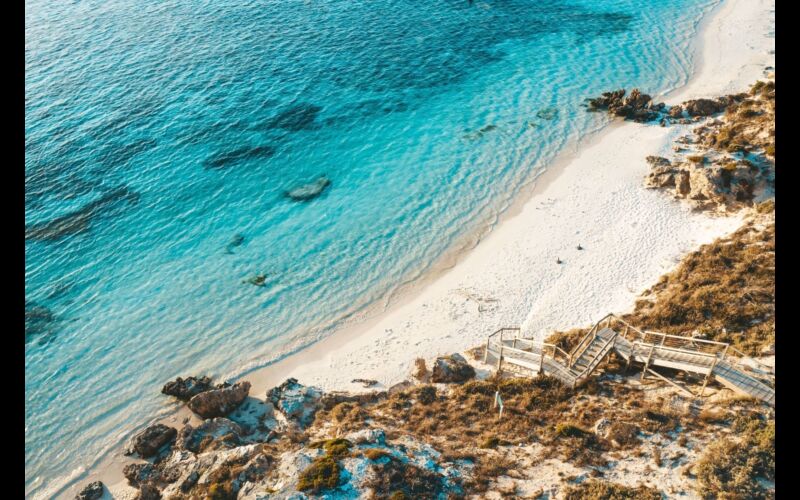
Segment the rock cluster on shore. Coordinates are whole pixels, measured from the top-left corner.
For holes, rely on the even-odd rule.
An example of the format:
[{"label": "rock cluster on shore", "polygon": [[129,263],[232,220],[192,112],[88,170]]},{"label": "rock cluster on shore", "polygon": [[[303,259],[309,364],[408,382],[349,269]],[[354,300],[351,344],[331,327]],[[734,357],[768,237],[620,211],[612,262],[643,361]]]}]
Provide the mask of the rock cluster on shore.
[{"label": "rock cluster on shore", "polygon": [[675,148],[676,156],[673,160],[649,155],[646,159],[651,168],[645,180],[645,187],[671,190],[677,198],[687,199],[698,209],[734,209],[752,204],[756,200],[770,196],[774,189],[774,82],[754,84],[749,94],[739,94],[714,100],[700,99],[684,103],[687,112],[695,116],[706,116],[725,111],[723,116],[705,122],[695,128],[692,135],[682,136]]}]

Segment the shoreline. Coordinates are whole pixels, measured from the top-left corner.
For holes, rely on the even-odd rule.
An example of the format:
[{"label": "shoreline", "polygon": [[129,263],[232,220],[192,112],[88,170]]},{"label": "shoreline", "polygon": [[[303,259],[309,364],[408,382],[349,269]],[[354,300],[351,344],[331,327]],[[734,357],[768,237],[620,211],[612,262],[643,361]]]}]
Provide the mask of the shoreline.
[{"label": "shoreline", "polygon": [[[380,390],[407,377],[416,356],[427,358],[473,347],[498,327],[517,323],[530,333],[546,334],[543,328],[578,327],[607,312],[632,307],[634,298],[673,266],[676,258],[739,227],[741,216],[721,218],[692,213],[688,208],[658,192],[646,190],[642,184],[647,168],[644,157],[669,147],[670,138],[691,129],[693,125],[667,128],[615,121],[569,145],[545,170],[525,182],[500,215],[462,240],[410,282],[401,284],[385,297],[346,318],[336,332],[269,365],[244,372],[237,377],[252,382],[251,396],[262,397],[265,391],[290,377],[327,390],[367,391],[349,381],[354,378],[378,379]],[[686,84],[659,97],[673,102],[742,90],[761,76],[764,65],[774,66],[774,54],[763,53],[761,66],[755,66],[759,50],[747,44],[763,34],[756,22],[769,21],[765,7],[774,4],[769,1],[722,0],[699,21],[694,50],[694,69]],[[120,468],[128,459],[115,447],[56,493],[60,497],[72,497],[83,483],[100,478],[113,490],[127,487]],[[201,421],[184,406],[155,421],[178,425],[188,416],[192,425]],[[644,245],[644,251],[634,248],[656,235],[667,249]],[[627,264],[609,282],[602,269],[616,268],[618,261]],[[578,242],[586,247],[580,255],[573,250]],[[554,261],[557,255],[566,262],[559,267]],[[741,23],[750,23],[743,35]],[[593,197],[588,202],[580,197],[587,194]],[[568,298],[574,302],[563,312]],[[606,211],[588,212],[598,206]]]}]

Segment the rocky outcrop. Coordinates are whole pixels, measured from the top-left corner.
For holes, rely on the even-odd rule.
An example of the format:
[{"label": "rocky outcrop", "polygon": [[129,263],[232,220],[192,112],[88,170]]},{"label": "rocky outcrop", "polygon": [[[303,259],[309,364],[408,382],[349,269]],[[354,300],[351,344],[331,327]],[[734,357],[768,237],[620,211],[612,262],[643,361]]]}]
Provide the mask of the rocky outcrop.
[{"label": "rocky outcrop", "polygon": [[609,114],[638,122],[647,122],[657,119],[660,115],[660,111],[665,107],[665,103],[657,103],[653,102],[651,96],[642,93],[637,89],[633,89],[627,97],[625,89],[620,89],[615,91],[603,93],[600,97],[591,99],[588,102],[589,111],[594,111],[607,110]]},{"label": "rocky outcrop", "polygon": [[457,353],[446,357],[439,357],[435,360],[432,371],[431,381],[435,383],[463,383],[475,377],[475,369],[468,363],[464,357]]},{"label": "rocky outcrop", "polygon": [[178,449],[184,449],[196,453],[201,453],[207,450],[235,447],[241,445],[242,428],[234,422],[226,418],[218,417],[205,421],[196,428],[187,424],[181,430],[176,441],[175,447]]},{"label": "rocky outcrop", "polygon": [[246,381],[235,383],[233,386],[215,389],[203,392],[192,397],[189,401],[188,406],[195,413],[205,419],[224,416],[234,410],[247,398],[251,384]]},{"label": "rocky outcrop", "polygon": [[96,500],[102,497],[104,492],[104,484],[100,481],[95,481],[85,486],[76,496],[76,500]]},{"label": "rocky outcrop", "polygon": [[302,386],[295,378],[289,378],[284,383],[277,387],[270,389],[267,394],[267,401],[272,403],[277,410],[281,412],[288,421],[296,423],[301,427],[309,425],[313,420],[316,413],[321,407],[322,392],[318,388]]},{"label": "rocky outcrop", "polygon": [[753,204],[757,198],[768,198],[774,189],[774,86],[759,81],[748,94],[733,94],[714,99],[696,99],[682,104],[688,114],[695,117],[708,116],[725,111],[724,115],[710,120],[705,120],[689,134],[675,139],[680,145],[672,148],[678,155],[672,160],[656,156],[649,156],[645,159],[651,168],[645,180],[645,187],[671,190],[676,198],[687,199],[698,209],[736,209]]},{"label": "rocky outcrop", "polygon": [[177,434],[177,429],[159,423],[150,426],[133,438],[130,451],[138,453],[143,458],[147,458],[156,455],[162,447],[173,441]]},{"label": "rocky outcrop", "polygon": [[135,463],[126,465],[123,469],[123,475],[131,486],[137,487],[141,484],[144,484],[155,480],[155,479],[158,474],[153,465],[149,463]]},{"label": "rocky outcrop", "polygon": [[191,376],[186,379],[179,378],[164,385],[161,391],[164,394],[173,396],[183,401],[188,401],[196,395],[209,390],[213,388],[210,377],[204,376],[199,378]]},{"label": "rocky outcrop", "polygon": [[698,99],[694,100],[685,101],[684,106],[688,115],[693,117],[698,116],[709,116],[720,112],[724,110],[725,104],[717,100],[707,99]]},{"label": "rocky outcrop", "polygon": [[654,168],[656,167],[669,166],[671,165],[671,161],[666,158],[658,156],[646,156],[646,160],[649,165]]}]

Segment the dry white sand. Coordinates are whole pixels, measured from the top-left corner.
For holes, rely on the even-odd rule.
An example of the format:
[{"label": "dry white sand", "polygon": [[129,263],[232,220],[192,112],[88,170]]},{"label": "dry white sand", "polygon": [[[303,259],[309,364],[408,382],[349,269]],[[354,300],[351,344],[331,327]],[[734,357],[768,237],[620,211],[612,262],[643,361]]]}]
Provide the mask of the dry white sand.
[{"label": "dry white sand", "polygon": [[[349,383],[354,378],[370,378],[387,387],[408,377],[414,358],[462,351],[482,343],[488,334],[503,326],[522,325],[528,335],[544,335],[553,330],[588,325],[609,312],[623,312],[632,309],[635,297],[673,267],[688,252],[738,228],[742,217],[714,218],[690,211],[686,206],[661,193],[643,188],[642,182],[648,168],[644,159],[649,154],[669,154],[671,140],[691,128],[620,123],[609,126],[539,178],[529,198],[510,210],[490,234],[453,266],[369,320],[342,330],[287,359],[242,377],[254,383],[250,394],[262,398],[266,390],[289,377],[329,390],[360,390],[360,385]],[[765,66],[774,66],[774,0],[725,0],[703,24],[697,57],[697,70],[687,86],[661,98],[669,103],[742,91],[765,74]],[[135,491],[125,485],[120,466],[127,460],[115,451],[88,475],[58,496],[71,499],[82,484],[101,478],[119,498]],[[185,408],[165,421],[174,426],[190,415]]]}]

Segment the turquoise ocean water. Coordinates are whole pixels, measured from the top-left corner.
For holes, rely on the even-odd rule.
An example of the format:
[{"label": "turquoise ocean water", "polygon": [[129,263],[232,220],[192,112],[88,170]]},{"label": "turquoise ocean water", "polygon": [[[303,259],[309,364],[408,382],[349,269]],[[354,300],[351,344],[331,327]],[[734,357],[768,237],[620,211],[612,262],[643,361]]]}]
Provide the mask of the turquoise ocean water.
[{"label": "turquoise ocean water", "polygon": [[[673,89],[689,79],[696,26],[717,0],[490,0],[254,1],[26,0],[26,356],[26,492],[43,496],[87,468],[125,433],[173,407],[158,388],[174,376],[206,373],[225,378],[268,363],[333,331],[339,321],[423,274],[445,251],[498,216],[524,183],[543,170],[563,147],[607,123],[605,117],[584,112],[583,99],[613,87],[640,87],[652,93]],[[304,203],[287,198],[284,192],[324,176],[332,181],[320,197]],[[244,282],[261,273],[264,287]]]}]

